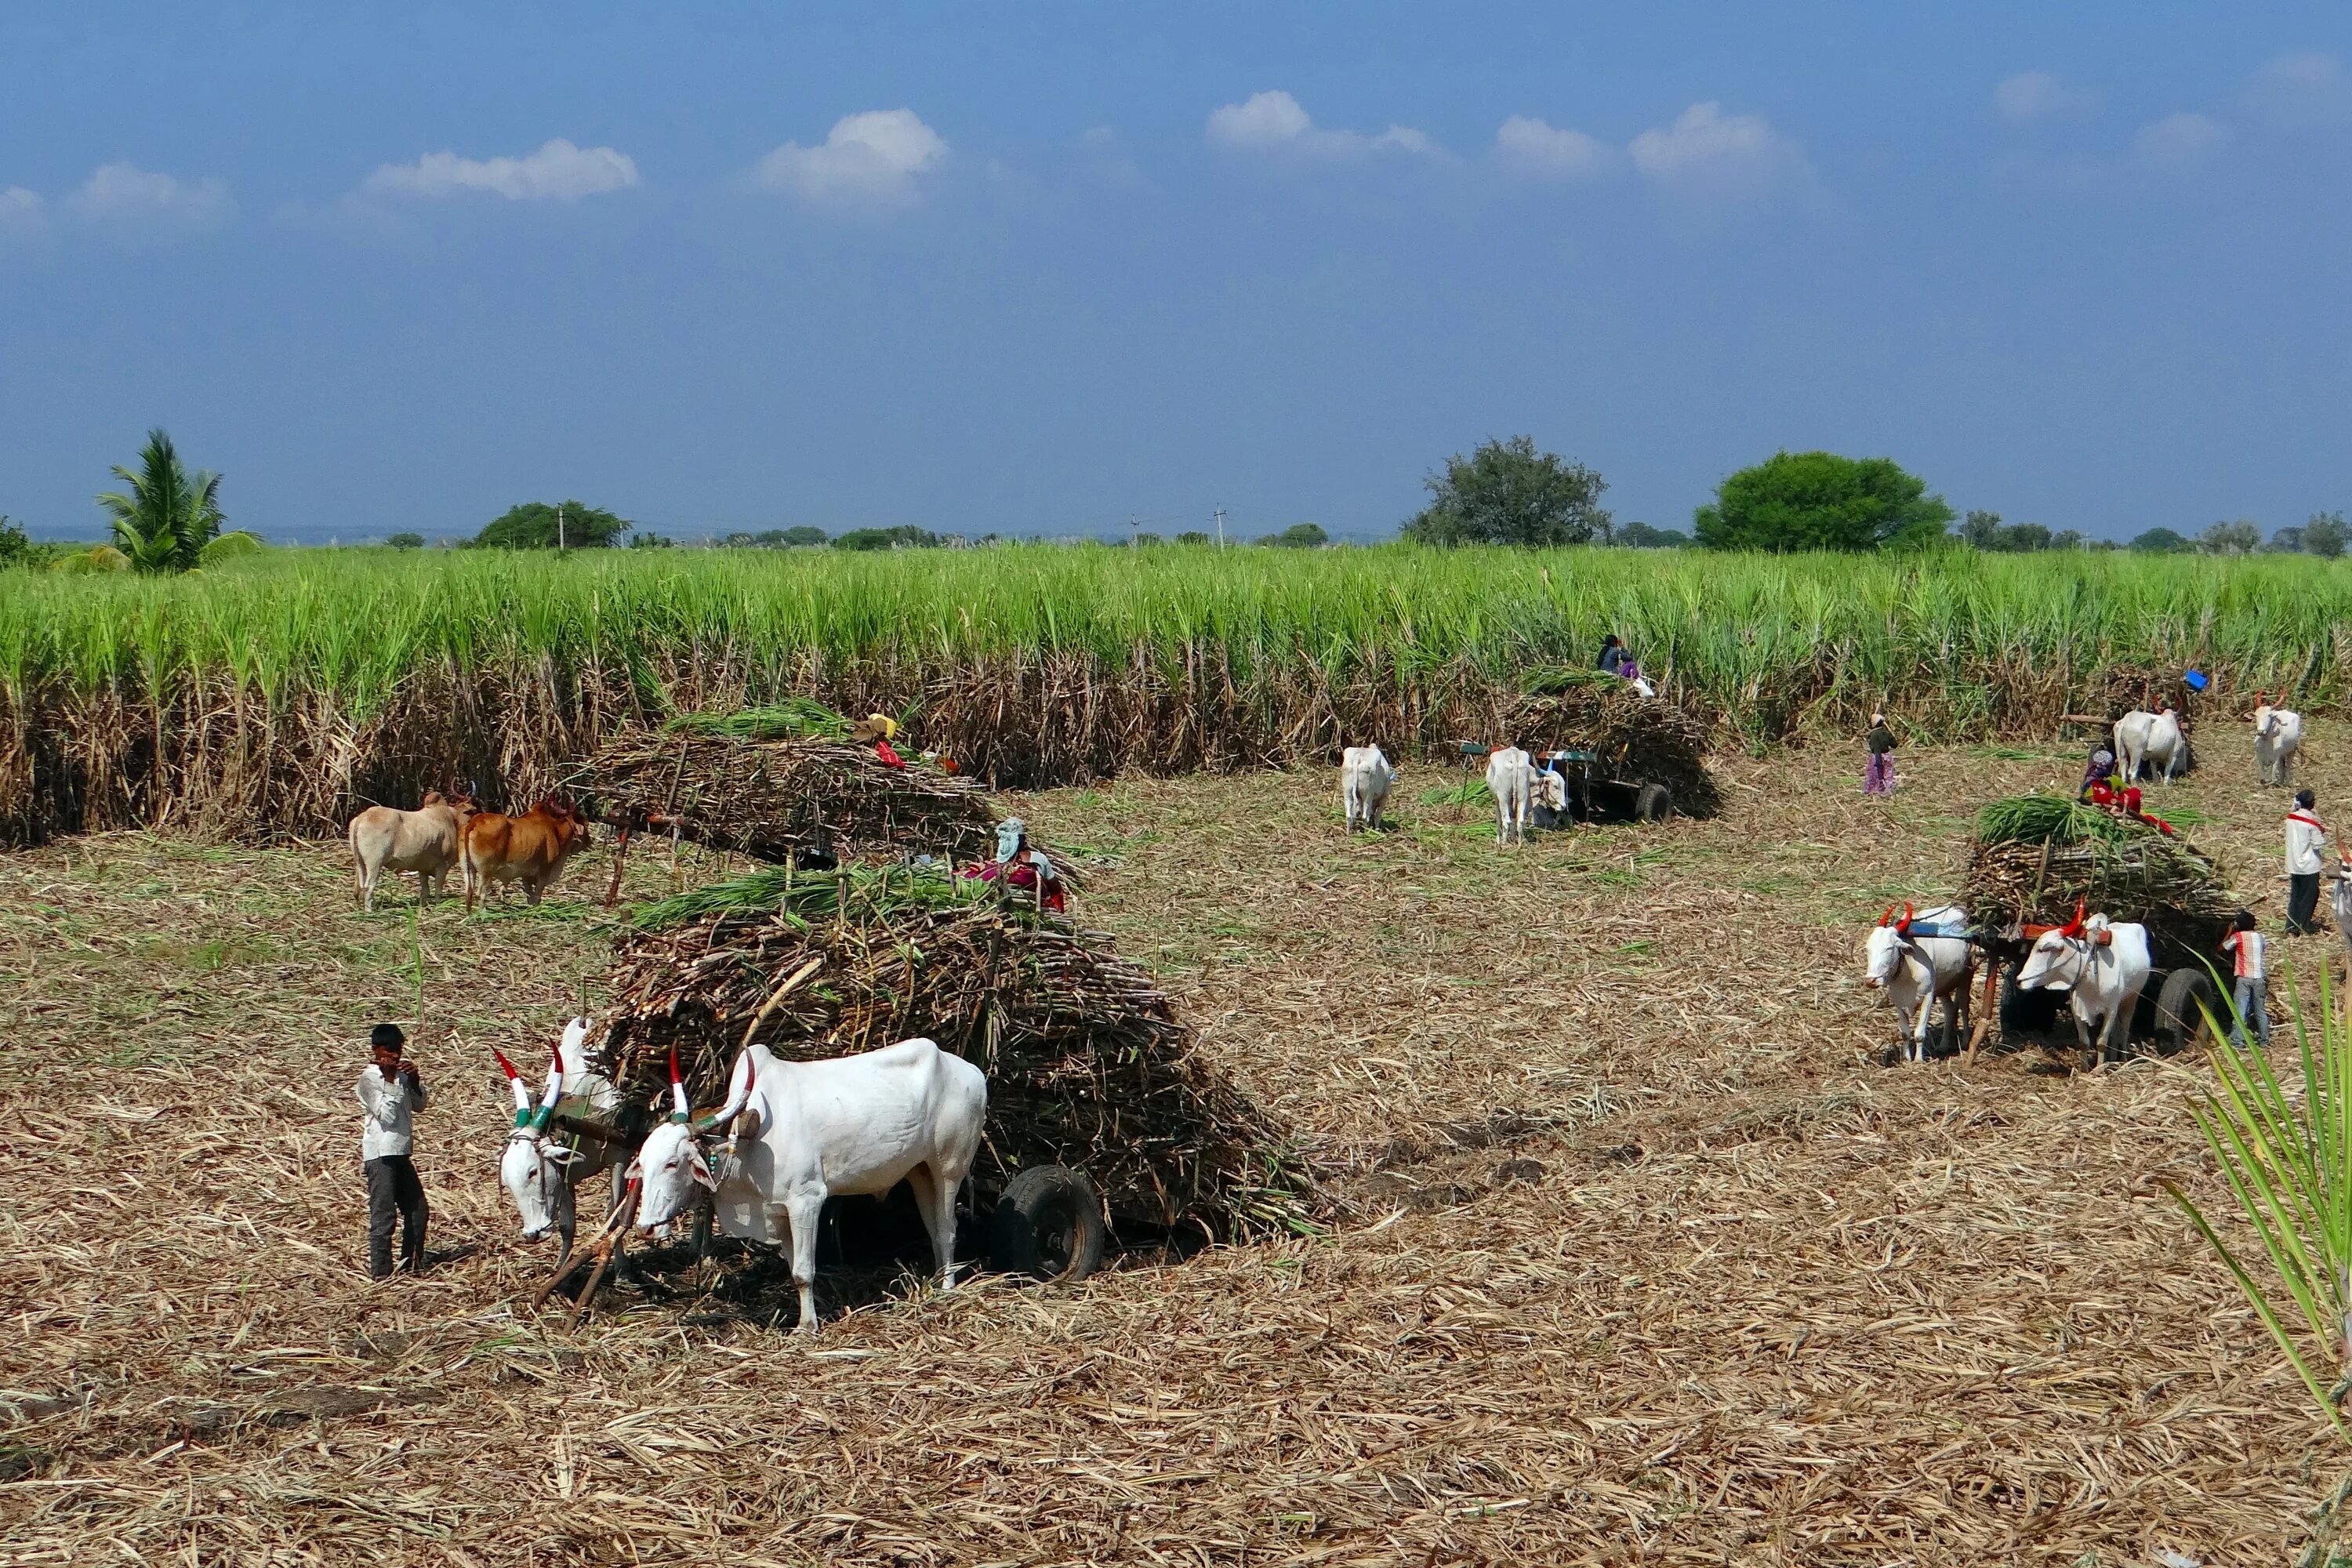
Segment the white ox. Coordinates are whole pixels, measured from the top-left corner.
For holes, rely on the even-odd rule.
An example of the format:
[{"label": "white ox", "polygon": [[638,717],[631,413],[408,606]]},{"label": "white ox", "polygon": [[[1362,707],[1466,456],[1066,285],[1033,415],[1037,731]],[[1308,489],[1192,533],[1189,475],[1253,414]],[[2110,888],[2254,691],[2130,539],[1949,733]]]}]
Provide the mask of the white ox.
[{"label": "white ox", "polygon": [[348,825],[347,840],[353,856],[356,889],[364,909],[372,913],[373,894],[383,872],[415,872],[419,878],[419,901],[429,903],[437,890],[436,884],[457,866],[464,825],[475,811],[473,800],[462,794],[451,799],[436,791],[426,793],[420,809],[409,812],[381,805],[366,808]]},{"label": "white ox", "polygon": [[785,1061],[758,1044],[737,1058],[727,1100],[705,1126],[737,1125],[714,1170],[698,1145],[680,1089],[672,1119],[647,1135],[630,1173],[642,1183],[637,1225],[649,1230],[666,1225],[691,1203],[697,1184],[712,1188],[719,1229],[728,1236],[767,1244],[791,1240],[793,1276],[800,1290],[800,1331],[816,1331],[814,1280],[818,1224],[824,1203],[832,1194],[885,1194],[902,1179],[909,1183],[940,1266],[942,1289],[953,1289],[956,1196],[975,1159],[985,1115],[988,1085],[981,1068],[919,1037],[858,1056],[813,1062]]},{"label": "white ox", "polygon": [[1341,793],[1348,830],[1354,833],[1360,826],[1377,831],[1381,829],[1384,808],[1397,773],[1378,745],[1346,748],[1341,769]]},{"label": "white ox", "polygon": [[[536,1240],[553,1228],[561,1238],[558,1268],[572,1251],[575,1232],[577,1187],[591,1176],[620,1166],[626,1152],[616,1144],[583,1136],[575,1150],[550,1135],[550,1124],[559,1100],[568,1092],[585,1100],[591,1110],[607,1118],[619,1109],[619,1092],[607,1077],[588,1070],[583,1049],[589,1021],[576,1016],[569,1022],[551,1063],[545,1090],[536,1104],[526,1083],[501,1054],[498,1058],[515,1100],[516,1120],[501,1158],[500,1178],[520,1217],[525,1240]],[[617,1205],[624,1186],[616,1177],[613,1200]]]},{"label": "white ox", "polygon": [[2303,723],[2300,712],[2272,705],[2265,695],[2258,693],[2258,705],[2253,715],[2258,777],[2261,784],[2284,786],[2290,784],[2293,762],[2302,742]]},{"label": "white ox", "polygon": [[1895,1013],[1906,1061],[1925,1062],[1929,1026],[1938,1000],[1947,1003],[1955,1039],[1964,1030],[1976,949],[1963,936],[1915,931],[1915,925],[1953,933],[1965,930],[1969,919],[1957,905],[1943,905],[1918,911],[1906,905],[1899,920],[1890,907],[1869,934],[1865,945],[1865,984],[1884,991]]},{"label": "white ox", "polygon": [[2158,714],[2136,710],[2116,721],[2113,732],[2121,781],[2126,784],[2136,781],[2143,765],[2168,785],[2185,755],[2183,736],[2177,714],[2168,706]]},{"label": "white ox", "polygon": [[1534,772],[1528,752],[1515,746],[1503,746],[1491,752],[1485,780],[1496,803],[1498,817],[1498,844],[1524,843]]},{"label": "white ox", "polygon": [[2116,1058],[2126,1047],[2138,999],[2150,977],[2152,964],[2147,928],[2137,923],[2112,924],[2104,914],[2084,919],[2079,910],[2073,921],[2042,933],[2035,942],[2017,979],[2020,989],[2066,989],[2082,1050],[2100,1062]]}]

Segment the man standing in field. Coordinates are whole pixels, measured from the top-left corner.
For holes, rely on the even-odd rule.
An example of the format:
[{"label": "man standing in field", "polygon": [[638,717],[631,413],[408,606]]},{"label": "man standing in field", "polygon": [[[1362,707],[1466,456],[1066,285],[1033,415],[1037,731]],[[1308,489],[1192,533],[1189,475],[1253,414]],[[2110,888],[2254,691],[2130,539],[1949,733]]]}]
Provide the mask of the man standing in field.
[{"label": "man standing in field", "polygon": [[362,1158],[369,1199],[370,1268],[373,1279],[383,1281],[394,1272],[392,1240],[396,1217],[402,1228],[401,1266],[405,1272],[422,1271],[428,1209],[412,1159],[412,1113],[425,1107],[426,1094],[416,1068],[404,1060],[404,1037],[397,1026],[386,1023],[375,1026],[371,1034],[371,1064],[362,1074],[355,1091],[363,1111]]},{"label": "man standing in field", "polygon": [[2305,787],[2294,795],[2294,808],[2285,817],[2285,849],[2290,886],[2286,929],[2290,935],[2309,934],[2316,929],[2314,923],[2322,867],[2321,847],[2328,835],[2315,814],[2315,797],[2314,791]]}]

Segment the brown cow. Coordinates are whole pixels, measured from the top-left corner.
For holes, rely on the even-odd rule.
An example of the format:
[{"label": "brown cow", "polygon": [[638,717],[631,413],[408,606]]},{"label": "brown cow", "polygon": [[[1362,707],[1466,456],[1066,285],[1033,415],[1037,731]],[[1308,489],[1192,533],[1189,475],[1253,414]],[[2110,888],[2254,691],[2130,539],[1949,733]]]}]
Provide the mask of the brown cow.
[{"label": "brown cow", "polygon": [[468,912],[489,881],[521,882],[531,906],[539,905],[543,891],[559,879],[568,857],[592,843],[588,825],[570,805],[548,798],[520,816],[488,813],[474,816],[463,829],[460,865]]},{"label": "brown cow", "polygon": [[364,909],[372,913],[373,894],[383,872],[415,872],[419,878],[419,903],[429,903],[438,890],[436,884],[457,866],[464,826],[476,809],[472,799],[460,792],[447,796],[438,790],[426,792],[420,809],[413,812],[380,805],[362,810],[348,826],[347,838],[353,856],[356,889]]}]

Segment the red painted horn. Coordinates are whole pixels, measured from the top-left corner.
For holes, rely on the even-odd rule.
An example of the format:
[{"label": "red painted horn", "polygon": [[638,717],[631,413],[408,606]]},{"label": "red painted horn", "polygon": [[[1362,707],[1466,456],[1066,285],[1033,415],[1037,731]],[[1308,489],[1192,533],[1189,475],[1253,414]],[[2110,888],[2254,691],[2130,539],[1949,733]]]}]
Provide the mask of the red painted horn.
[{"label": "red painted horn", "polygon": [[493,1047],[493,1054],[507,1079],[513,1080],[520,1079],[520,1076],[518,1070],[498,1048]]},{"label": "red painted horn", "polygon": [[1915,917],[1914,906],[1906,901],[1903,917],[1895,926],[1898,935],[1907,936],[1908,930]]},{"label": "red painted horn", "polygon": [[2061,930],[2061,934],[2069,938],[2074,938],[2082,935],[2084,928],[2085,919],[2085,908],[2083,900],[2078,900],[2076,911],[2073,917]]}]

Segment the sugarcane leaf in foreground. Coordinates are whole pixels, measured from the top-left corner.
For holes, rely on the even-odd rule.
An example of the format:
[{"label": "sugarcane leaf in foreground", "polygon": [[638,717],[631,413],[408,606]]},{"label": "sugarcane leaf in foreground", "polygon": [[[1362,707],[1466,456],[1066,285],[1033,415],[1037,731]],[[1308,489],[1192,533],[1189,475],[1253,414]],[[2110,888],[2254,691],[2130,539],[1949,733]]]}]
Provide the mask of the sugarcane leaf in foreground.
[{"label": "sugarcane leaf in foreground", "polygon": [[2254,1311],[2337,1433],[2352,1442],[2352,1429],[2313,1363],[2331,1365],[2339,1379],[2352,1375],[2352,1025],[2336,1016],[2322,975],[2316,1051],[2302,1008],[2296,1010],[2303,1093],[2291,1098],[2259,1047],[2231,1045],[2216,1028],[2216,1089],[2191,1104],[2191,1112],[2241,1215],[2255,1233],[2276,1285],[2292,1300],[2294,1323],[2196,1203],[2175,1184],[2166,1187],[2231,1274]]}]

